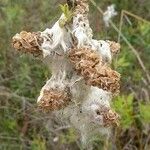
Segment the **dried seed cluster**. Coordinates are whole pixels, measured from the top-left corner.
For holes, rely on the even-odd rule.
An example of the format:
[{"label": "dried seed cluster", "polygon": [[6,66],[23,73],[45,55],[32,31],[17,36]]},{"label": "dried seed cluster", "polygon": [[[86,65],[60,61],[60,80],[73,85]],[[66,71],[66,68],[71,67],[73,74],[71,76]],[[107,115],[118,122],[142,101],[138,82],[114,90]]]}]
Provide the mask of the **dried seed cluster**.
[{"label": "dried seed cluster", "polygon": [[70,96],[68,91],[55,89],[51,89],[47,90],[45,89],[43,92],[43,96],[39,102],[38,103],[39,108],[43,109],[41,110],[49,111],[58,110],[62,108],[63,108],[69,104],[70,100]]},{"label": "dried seed cluster", "polygon": [[120,44],[113,41],[106,41],[109,43],[111,52],[113,53],[111,54],[116,54],[120,52],[120,48],[121,48]]},{"label": "dried seed cluster", "polygon": [[120,86],[119,82],[120,80],[120,74],[104,64],[98,54],[96,54],[96,52],[90,49],[86,48],[79,49],[75,48],[69,51],[69,58],[72,63],[74,64],[75,68],[75,69],[78,73],[79,74],[83,76],[85,80],[88,85],[96,86],[102,89],[114,93],[112,94],[116,94],[119,92]]},{"label": "dried seed cluster", "polygon": [[[119,120],[119,116],[116,112],[111,109],[110,105],[110,101],[113,95],[119,94],[120,84],[120,74],[109,67],[106,63],[108,63],[107,60],[111,63],[112,55],[118,53],[120,49],[120,44],[112,41],[94,40],[93,35],[92,29],[90,27],[88,17],[89,8],[88,1],[90,0],[67,0],[70,8],[73,12],[72,26],[68,25],[66,29],[64,27],[65,24],[62,22],[66,20],[63,13],[59,20],[55,23],[51,29],[47,29],[42,32],[38,32],[34,33],[23,31],[19,34],[17,34],[13,37],[12,42],[13,47],[19,51],[32,54],[37,56],[43,53],[43,57],[52,70],[52,77],[47,82],[42,89],[39,96],[37,101],[39,108],[46,112],[53,111],[58,111],[58,115],[60,114],[71,124],[80,131],[83,143],[86,144],[88,137],[86,136],[94,135],[97,131],[103,134],[108,135],[109,127],[113,125],[118,125]],[[61,49],[65,53],[61,55],[63,57],[56,57],[52,54],[62,52]],[[84,80],[78,80],[78,77],[74,71],[74,70],[82,77],[84,78],[85,82],[82,82]],[[68,58],[70,62],[66,59],[66,53],[68,53]],[[44,58],[49,55],[53,55],[53,58],[51,57]],[[81,84],[76,83],[81,81]],[[64,24],[60,27],[60,24]],[[70,47],[73,47],[70,51]],[[72,64],[74,68],[73,71]],[[90,86],[86,86],[86,84]],[[47,60],[50,59],[51,61]]]},{"label": "dried seed cluster", "polygon": [[119,124],[119,116],[116,112],[111,109],[102,109],[100,112],[100,113],[103,117],[104,126],[108,126],[106,127],[113,125],[114,125],[118,126]]},{"label": "dried seed cluster", "polygon": [[38,32],[35,33],[33,32],[34,33],[23,31],[19,34],[16,34],[12,39],[12,44],[15,49],[19,51],[25,52],[26,53],[30,53],[36,55],[42,54],[40,53],[43,51],[41,51],[39,47],[40,47],[41,43],[43,42],[43,40],[40,36],[40,33]]},{"label": "dried seed cluster", "polygon": [[88,0],[76,0],[76,8],[74,13],[75,15],[80,14],[86,14],[90,11],[89,10]]}]

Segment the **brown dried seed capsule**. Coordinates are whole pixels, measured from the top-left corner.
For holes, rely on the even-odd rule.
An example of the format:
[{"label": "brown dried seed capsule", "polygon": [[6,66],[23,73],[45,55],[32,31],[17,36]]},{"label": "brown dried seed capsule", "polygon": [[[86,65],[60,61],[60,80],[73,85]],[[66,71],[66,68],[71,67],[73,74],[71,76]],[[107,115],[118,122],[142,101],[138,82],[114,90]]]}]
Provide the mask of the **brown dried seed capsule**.
[{"label": "brown dried seed capsule", "polygon": [[76,0],[76,8],[74,13],[75,15],[78,14],[87,14],[89,10],[88,1],[86,0]]},{"label": "brown dried seed capsule", "polygon": [[83,76],[85,80],[86,84],[94,86],[96,86],[103,89],[104,90],[111,92],[114,94],[118,94],[118,93],[120,86],[119,82],[120,80],[120,74],[109,67],[103,63],[101,57],[94,51],[90,49],[86,48],[80,48],[82,49],[73,48],[69,53],[69,57],[70,61],[74,64],[75,69],[78,73],[78,74]]},{"label": "brown dried seed capsule", "polygon": [[100,113],[103,117],[104,126],[108,126],[106,127],[113,125],[118,126],[119,124],[119,120],[120,118],[118,114],[114,111],[112,109],[103,107],[101,111],[100,109]]},{"label": "brown dried seed capsule", "polygon": [[34,32],[32,33],[24,31],[23,30],[20,34],[16,34],[12,39],[12,45],[16,50],[21,51],[26,53],[30,53],[36,55],[40,55],[42,52],[39,47],[40,47],[41,43],[42,45],[43,40],[40,36],[40,33],[38,32],[34,33]]},{"label": "brown dried seed capsule", "polygon": [[111,52],[114,54],[116,54],[120,52],[120,48],[121,48],[120,44],[113,41],[106,41],[109,43]]},{"label": "brown dried seed capsule", "polygon": [[38,103],[39,108],[40,108],[45,111],[49,111],[58,110],[63,108],[68,105],[71,100],[70,96],[69,91],[63,90],[54,89],[50,89],[48,90],[44,90],[43,92],[43,96]]}]

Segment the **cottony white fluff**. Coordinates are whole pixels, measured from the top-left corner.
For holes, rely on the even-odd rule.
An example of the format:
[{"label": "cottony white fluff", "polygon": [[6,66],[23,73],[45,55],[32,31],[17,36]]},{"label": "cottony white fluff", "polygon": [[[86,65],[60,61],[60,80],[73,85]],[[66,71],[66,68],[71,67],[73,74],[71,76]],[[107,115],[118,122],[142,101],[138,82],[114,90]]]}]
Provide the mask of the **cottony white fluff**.
[{"label": "cottony white fluff", "polygon": [[17,33],[13,38],[15,40],[21,40],[21,38],[20,34]]},{"label": "cottony white fluff", "polygon": [[91,87],[90,91],[86,99],[82,104],[82,109],[83,113],[89,114],[89,116],[91,115],[93,122],[100,124],[104,123],[102,122],[100,122],[96,113],[96,111],[101,109],[103,107],[111,108],[110,107],[111,94],[103,90],[96,87]]},{"label": "cottony white fluff", "polygon": [[73,33],[73,34],[76,38],[78,43],[77,47],[80,48],[84,46],[85,44],[86,46],[88,42],[88,38],[85,32],[85,29],[84,28],[79,26],[79,27],[74,30]]},{"label": "cottony white fluff", "polygon": [[73,22],[74,28],[75,29],[79,27],[83,27],[86,34],[89,39],[92,39],[93,35],[93,33],[92,29],[91,29],[89,24],[89,20],[85,18],[80,14],[78,14],[77,17],[75,17]]},{"label": "cottony white fluff", "polygon": [[[40,93],[40,95],[38,99],[39,102],[42,97],[43,97],[43,92],[45,89],[49,90],[51,88],[57,89],[55,88],[64,89],[66,86],[69,87],[75,82],[75,79],[72,78],[74,78],[76,73],[72,65],[68,59],[68,58],[64,56],[63,51],[62,49],[58,48],[57,51],[58,51],[60,55],[57,55],[57,54],[53,56],[51,55],[45,58],[44,61],[48,66],[51,71],[52,75],[52,76],[43,87]],[[78,92],[74,93],[75,94]]]},{"label": "cottony white fluff", "polygon": [[84,118],[80,119],[84,122],[78,123],[82,127],[79,127],[80,129],[82,140],[83,144],[87,145],[85,144],[91,141],[89,140],[93,138],[91,137],[95,137],[95,136],[100,134],[104,136],[104,135],[109,136],[110,132],[110,128],[106,127],[104,127],[103,119],[103,115],[96,113],[101,110],[102,107],[110,108],[110,103],[111,97],[109,93],[100,89],[96,87],[91,87],[91,92],[89,92],[88,96],[84,102],[83,103],[80,112],[82,112],[82,117]]},{"label": "cottony white fluff", "polygon": [[113,4],[109,6],[108,6],[106,11],[104,12],[103,17],[104,22],[107,28],[108,26],[109,28],[109,22],[111,18],[117,15],[117,12],[115,10],[115,5]]},{"label": "cottony white fluff", "polygon": [[102,57],[105,62],[111,63],[112,59],[112,56],[110,47],[109,43],[103,40],[98,40],[100,41],[95,40],[91,40],[92,49],[98,51]]},{"label": "cottony white fluff", "polygon": [[[110,108],[111,94],[103,90],[96,87],[91,87],[85,84],[84,80],[80,79],[78,83],[79,76],[75,72],[72,66],[66,58],[62,55],[63,56],[56,56],[51,59],[52,61],[51,67],[52,73],[52,77],[47,82],[42,89],[39,97],[37,101],[40,101],[43,95],[43,90],[53,88],[58,88],[65,89],[66,85],[70,87],[70,91],[72,98],[73,103],[63,109],[56,112],[60,118],[64,121],[66,121],[61,118],[65,118],[68,122],[70,124],[76,128],[81,133],[81,137],[83,145],[89,142],[91,138],[98,134],[105,135],[109,136],[110,128],[104,127],[103,116],[97,113],[97,110],[101,110],[103,107]],[[73,25],[71,31],[72,35],[76,37],[78,43],[77,47],[79,48],[91,45],[92,49],[98,52],[102,56],[105,61],[111,62],[112,57],[111,56],[110,45],[106,42],[101,40],[99,41],[91,39],[93,35],[91,29],[89,25],[89,21],[82,14],[78,14],[77,16],[73,18]],[[59,19],[51,29],[47,29],[41,34],[44,39],[44,43],[42,44],[42,48],[44,56],[50,55],[54,51],[60,49],[60,45],[65,53],[70,47],[70,35],[65,28],[61,28],[59,25]],[[106,18],[105,16],[105,20],[110,20],[107,18],[111,18],[112,14],[109,14],[111,9],[115,6],[108,8],[109,11],[105,14],[109,13]],[[61,19],[65,16],[63,14],[60,19]]]},{"label": "cottony white fluff", "polygon": [[39,102],[43,96],[44,90],[48,90],[52,88],[53,89],[58,89],[58,88],[63,90],[64,89],[65,89],[68,84],[67,80],[66,79],[66,72],[65,71],[61,71],[56,75],[58,76],[52,75],[52,76],[46,83],[42,88],[40,92],[40,96],[38,97],[37,102]]},{"label": "cottony white fluff", "polygon": [[48,29],[48,27],[45,31],[41,32],[41,36],[44,40],[43,44],[42,44],[41,48],[43,51],[43,56],[46,57],[47,55],[51,55],[52,51],[55,51],[59,46],[63,46],[62,47],[64,51],[65,52],[66,52],[70,45],[71,41],[70,33],[69,33],[65,27],[60,27],[59,22],[59,21],[61,18],[62,21],[65,16],[63,13],[60,18],[55,24],[54,25],[51,29]]},{"label": "cottony white fluff", "polygon": [[[70,93],[75,96],[74,97],[73,100],[77,98],[75,97],[79,97],[77,96],[82,94],[76,94],[78,93],[77,90],[74,90],[78,87],[81,92],[81,88],[83,92],[84,86],[86,84],[82,83],[82,85],[79,81],[79,84],[81,84],[81,87],[78,85],[72,87],[73,83],[76,82],[76,78],[74,78],[76,74],[76,73],[73,68],[71,63],[70,62],[67,57],[56,55],[52,56],[54,57],[47,57],[45,60],[52,73],[52,76],[43,87],[40,93],[38,100],[39,101],[43,95],[43,91],[46,89],[49,90],[51,88],[57,89],[55,88],[64,89],[67,85],[67,87],[71,87],[69,88],[75,92]],[[60,53],[61,53],[61,48],[60,51],[59,49]]]},{"label": "cottony white fluff", "polygon": [[84,46],[87,46],[90,42],[91,38],[92,40],[93,35],[92,30],[89,25],[89,21],[86,19],[80,14],[78,14],[75,18],[74,16],[73,25],[73,30],[72,34],[76,37],[78,43],[77,47],[80,48]]},{"label": "cottony white fluff", "polygon": [[109,136],[110,130],[110,128],[108,127],[104,127],[103,118],[103,116],[99,114],[97,114],[97,110],[101,111],[102,107],[110,108],[110,103],[111,97],[109,93],[100,89],[96,87],[91,87],[90,91],[86,98],[80,106],[75,108],[70,108],[70,111],[69,108],[65,114],[70,114],[70,121],[73,126],[80,131],[83,145],[86,145],[90,140],[90,139],[96,135],[104,135]]},{"label": "cottony white fluff", "polygon": [[90,90],[90,86],[86,85],[84,79],[78,76],[79,75],[74,75],[74,78],[73,76],[71,80],[70,84],[71,82],[70,90],[72,97],[72,101],[77,107],[77,105],[82,103],[87,97],[88,94]]}]

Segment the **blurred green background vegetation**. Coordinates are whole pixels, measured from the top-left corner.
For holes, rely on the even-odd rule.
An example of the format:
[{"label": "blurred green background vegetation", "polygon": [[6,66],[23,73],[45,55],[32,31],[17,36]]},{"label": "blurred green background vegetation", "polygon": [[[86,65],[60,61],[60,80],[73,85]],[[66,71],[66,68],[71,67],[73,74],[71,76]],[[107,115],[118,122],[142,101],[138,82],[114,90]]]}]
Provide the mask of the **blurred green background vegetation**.
[{"label": "blurred green background vegetation", "polygon": [[[14,34],[23,30],[30,31],[41,31],[50,26],[57,20],[61,13],[59,6],[59,4],[63,4],[66,0],[0,0],[0,149],[3,150],[52,150],[50,149],[59,150],[76,150],[80,149],[79,138],[74,129],[57,129],[52,131],[46,127],[47,120],[51,117],[46,114],[41,114],[36,107],[36,99],[42,86],[50,76],[48,69],[41,61],[25,54],[18,54],[11,46],[11,39]],[[121,120],[120,127],[113,129],[113,137],[106,148],[105,142],[99,138],[95,138],[94,143],[95,150],[101,150],[105,149],[112,150],[150,150],[150,81],[148,78],[150,67],[150,23],[139,19],[140,17],[146,20],[150,20],[150,0],[94,0],[102,10],[106,10],[107,6],[111,4],[115,4],[118,15],[112,20],[119,30],[120,19],[122,10],[125,10],[138,16],[135,18],[125,14],[122,21],[122,32],[128,42],[131,46],[127,45],[124,39],[121,38],[121,52],[117,57],[113,64],[114,68],[121,73],[122,77],[121,86],[121,95],[115,98],[112,105],[121,116]],[[102,16],[95,6],[90,3],[90,22],[94,33],[94,37],[102,39],[118,40],[118,34],[112,27],[106,28],[103,22]],[[145,66],[146,70],[143,70],[134,52],[132,52],[135,50]]]}]

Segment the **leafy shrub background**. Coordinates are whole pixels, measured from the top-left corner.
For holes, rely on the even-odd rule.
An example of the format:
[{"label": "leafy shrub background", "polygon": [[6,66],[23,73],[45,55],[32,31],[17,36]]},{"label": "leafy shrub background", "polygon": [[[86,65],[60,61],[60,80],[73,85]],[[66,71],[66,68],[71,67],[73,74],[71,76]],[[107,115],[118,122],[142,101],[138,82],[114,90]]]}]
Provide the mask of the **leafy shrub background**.
[{"label": "leafy shrub background", "polygon": [[[33,31],[43,30],[47,27],[51,27],[61,13],[61,9],[59,8],[59,4],[65,2],[62,0],[1,0],[0,3],[0,149],[4,150],[23,149],[39,150],[54,149],[81,149],[79,141],[79,137],[74,130],[71,128],[56,130],[50,132],[51,129],[46,129],[46,121],[50,119],[49,115],[41,114],[36,108],[36,99],[43,84],[50,76],[50,72],[46,66],[39,60],[25,54],[18,54],[11,46],[11,37],[16,33],[22,30]],[[113,67],[117,69],[122,75],[121,92],[120,96],[115,98],[112,105],[121,116],[120,128],[113,129],[113,140],[111,140],[107,143],[99,138],[95,137],[94,147],[99,150],[104,149],[118,149],[116,150],[129,149],[146,150],[150,149],[150,84],[147,79],[146,73],[142,70],[136,57],[127,44],[121,38],[121,43],[122,47],[121,52],[114,62]],[[148,73],[150,69],[150,23],[141,21],[141,20],[126,15],[123,20],[122,32],[130,44],[135,48],[142,60]],[[105,10],[108,5],[114,3],[118,11],[118,15],[113,21],[119,29],[121,10],[126,10],[135,14],[140,17],[150,20],[150,0],[126,0],[122,1],[118,0],[95,0],[97,6]],[[118,33],[111,27],[107,29],[104,25],[102,18],[102,16],[94,6],[90,4],[91,9],[89,18],[94,32],[95,37],[106,39],[112,39],[117,41],[118,37]],[[57,141],[54,140],[56,137]]]}]

